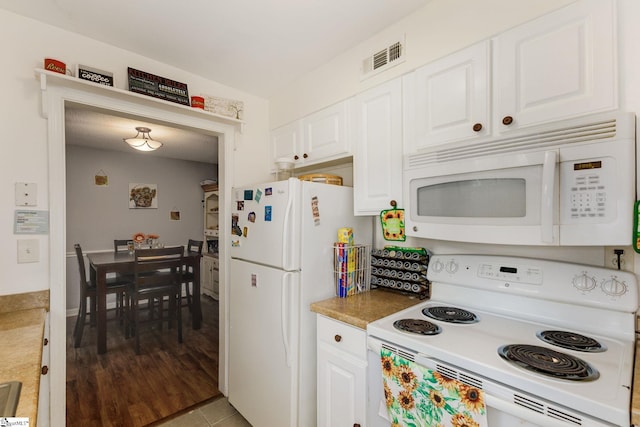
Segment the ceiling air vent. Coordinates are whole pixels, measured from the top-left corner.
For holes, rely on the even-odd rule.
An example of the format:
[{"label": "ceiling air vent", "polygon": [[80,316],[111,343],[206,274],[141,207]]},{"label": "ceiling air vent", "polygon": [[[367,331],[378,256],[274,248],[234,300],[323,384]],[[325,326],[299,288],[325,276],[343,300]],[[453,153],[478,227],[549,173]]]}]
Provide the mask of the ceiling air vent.
[{"label": "ceiling air vent", "polygon": [[379,50],[365,58],[362,62],[362,78],[364,79],[369,77],[400,63],[404,61],[404,41],[396,41],[383,49]]}]

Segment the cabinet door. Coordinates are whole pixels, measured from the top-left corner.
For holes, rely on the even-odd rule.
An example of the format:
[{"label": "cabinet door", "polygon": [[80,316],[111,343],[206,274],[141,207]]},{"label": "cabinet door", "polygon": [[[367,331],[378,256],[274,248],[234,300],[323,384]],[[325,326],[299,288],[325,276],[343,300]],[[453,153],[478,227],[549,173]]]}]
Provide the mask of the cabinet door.
[{"label": "cabinet door", "polygon": [[50,336],[49,328],[50,322],[50,314],[48,311],[45,318],[44,333],[44,337],[42,351],[42,359],[41,363],[42,367],[39,387],[37,421],[37,426],[42,427],[48,427],[50,424],[50,375],[48,375],[49,367],[51,366],[50,357],[50,346],[49,342]]},{"label": "cabinet door", "polygon": [[303,137],[302,144],[303,149],[301,155],[305,165],[315,164],[324,161],[332,160],[348,156],[351,149],[347,135],[348,113],[348,102],[344,101],[302,118]]},{"label": "cabinet door", "polygon": [[494,83],[496,91],[494,122],[500,132],[546,122],[617,108],[617,68],[616,63],[615,6],[612,0],[585,0],[572,4],[501,34],[494,39]]},{"label": "cabinet door", "polygon": [[407,152],[414,152],[420,149],[451,142],[477,138],[490,134],[490,41],[483,41],[425,66],[406,76],[404,91],[406,110],[414,116],[405,122],[407,126]]},{"label": "cabinet door", "polygon": [[337,352],[322,342],[318,344],[318,361],[318,427],[352,427],[356,424],[365,425],[366,407],[366,364],[345,354]]},{"label": "cabinet door", "polygon": [[271,131],[271,143],[270,147],[271,157],[271,170],[275,171],[275,162],[281,158],[286,158],[292,161],[297,165],[302,162],[301,148],[301,125],[300,121],[295,121],[295,122],[282,126]]},{"label": "cabinet door", "polygon": [[[219,237],[219,193],[215,191],[213,192],[205,192],[205,208],[204,217],[205,227],[204,234],[208,237]],[[205,253],[209,249],[205,247]]]},{"label": "cabinet door", "polygon": [[202,256],[201,282],[201,293],[214,297],[213,278],[213,273],[214,269],[213,258],[208,256]]},{"label": "cabinet door", "polygon": [[378,215],[381,210],[389,208],[393,199],[401,208],[402,180],[402,86],[401,79],[398,78],[360,94],[353,100],[352,117],[352,131],[354,143],[354,157],[353,161],[354,177],[354,214],[359,215]]}]

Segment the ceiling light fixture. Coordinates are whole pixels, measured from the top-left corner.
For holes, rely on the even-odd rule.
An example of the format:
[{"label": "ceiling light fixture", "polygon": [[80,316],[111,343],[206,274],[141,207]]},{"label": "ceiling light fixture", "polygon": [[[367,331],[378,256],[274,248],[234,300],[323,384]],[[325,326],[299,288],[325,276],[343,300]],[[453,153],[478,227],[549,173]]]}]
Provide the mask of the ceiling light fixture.
[{"label": "ceiling light fixture", "polygon": [[137,150],[142,151],[153,151],[159,148],[163,145],[161,142],[154,140],[150,137],[150,133],[151,129],[146,127],[136,127],[137,133],[135,137],[123,139],[128,145]]}]

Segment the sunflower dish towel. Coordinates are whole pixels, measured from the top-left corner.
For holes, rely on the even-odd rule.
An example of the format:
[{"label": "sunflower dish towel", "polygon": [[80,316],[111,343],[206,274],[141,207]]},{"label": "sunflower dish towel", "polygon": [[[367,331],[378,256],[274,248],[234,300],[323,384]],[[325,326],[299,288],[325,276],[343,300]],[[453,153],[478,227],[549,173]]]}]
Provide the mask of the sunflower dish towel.
[{"label": "sunflower dish towel", "polygon": [[381,357],[384,393],[387,408],[392,427],[423,427],[487,427],[486,408],[484,401],[484,392],[480,389],[472,387],[418,365],[382,347]]}]

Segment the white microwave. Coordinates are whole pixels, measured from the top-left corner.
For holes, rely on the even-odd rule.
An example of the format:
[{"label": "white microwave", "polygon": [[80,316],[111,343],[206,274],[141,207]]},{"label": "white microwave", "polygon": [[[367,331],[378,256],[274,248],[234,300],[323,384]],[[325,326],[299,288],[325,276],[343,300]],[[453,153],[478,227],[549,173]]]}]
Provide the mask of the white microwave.
[{"label": "white microwave", "polygon": [[404,199],[407,203],[405,217],[406,235],[415,237],[464,242],[523,245],[602,246],[631,245],[636,176],[635,114],[629,113],[612,113],[567,121],[526,131],[504,138],[464,145],[439,147],[405,157],[403,172]]}]

